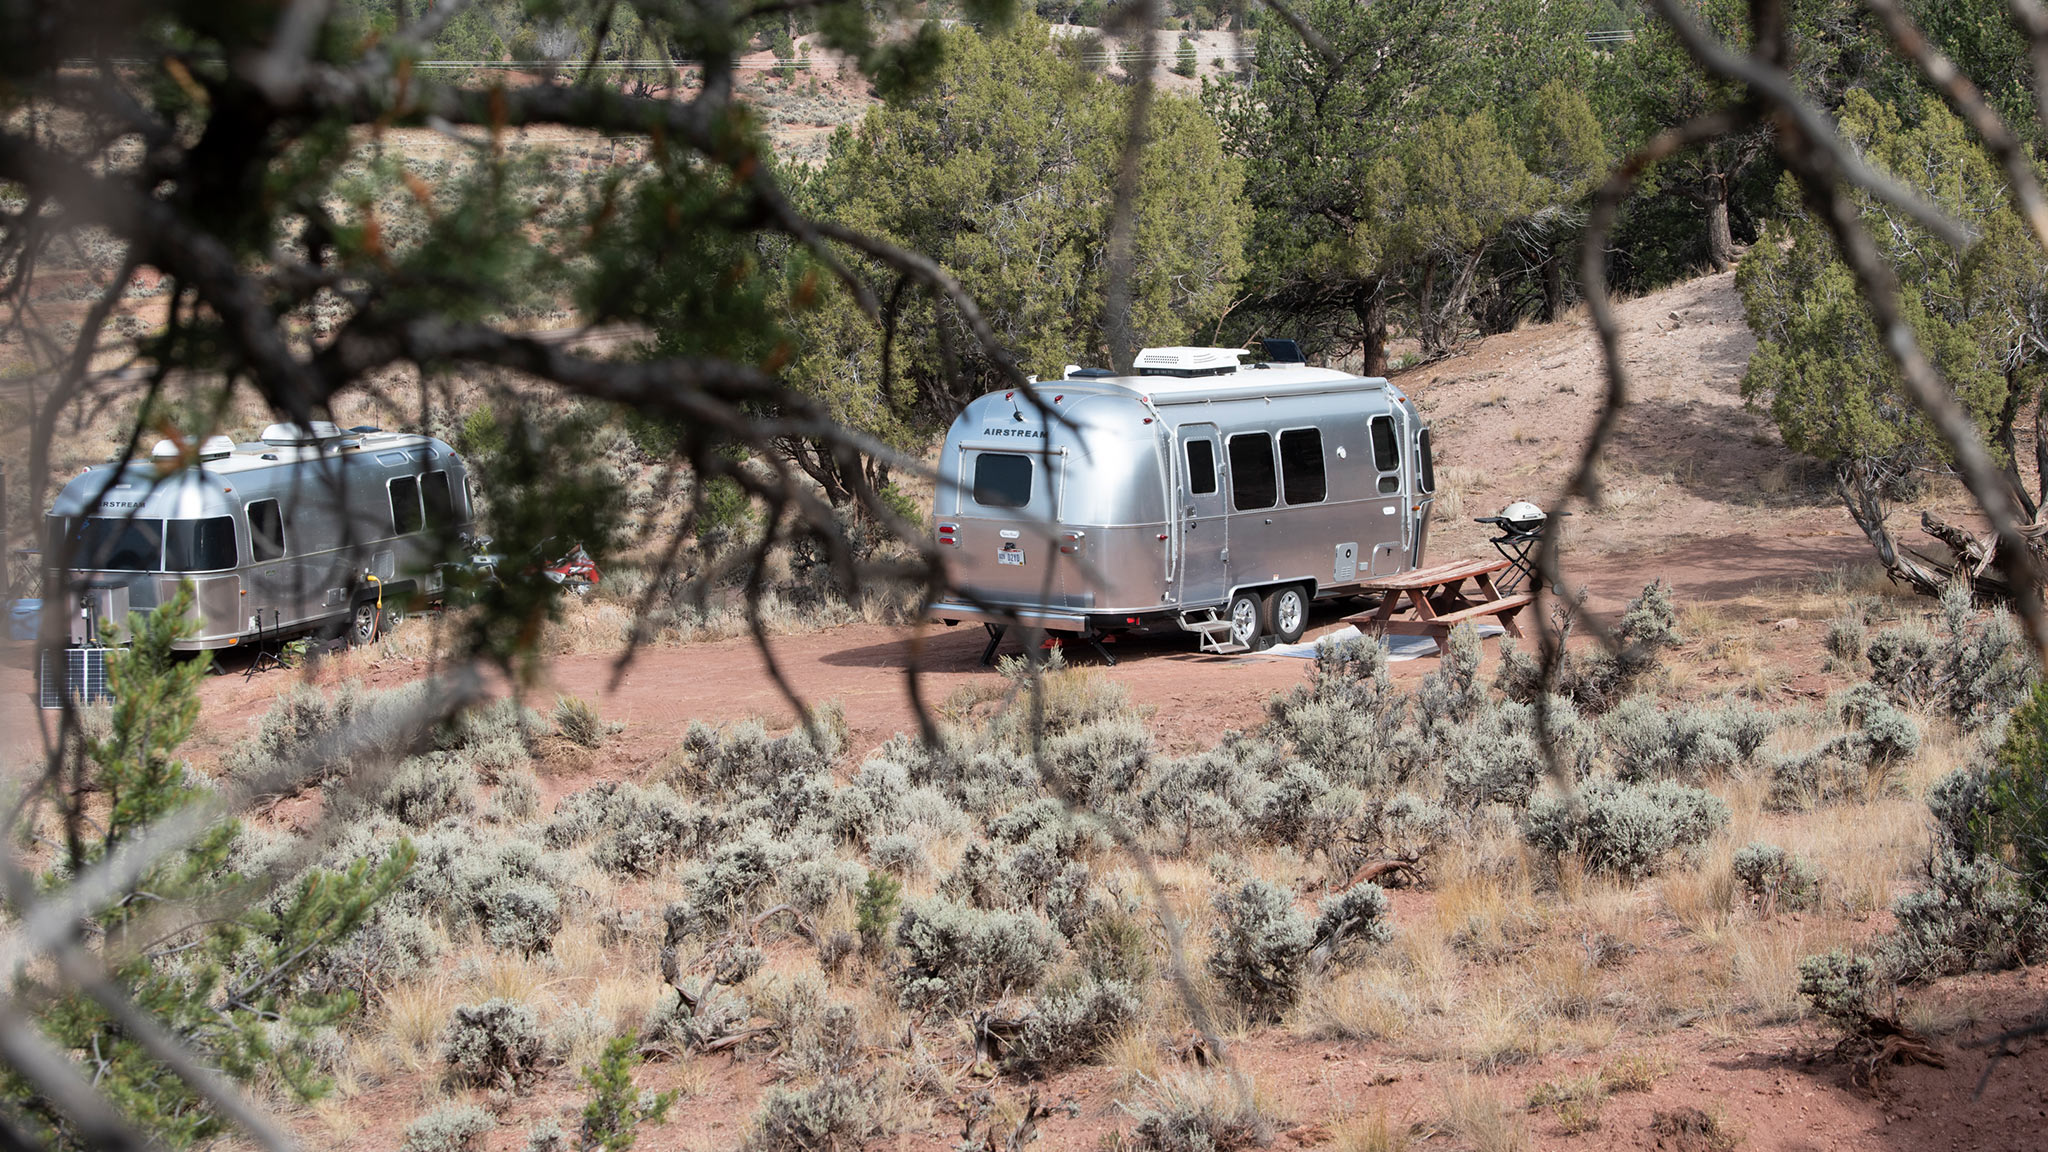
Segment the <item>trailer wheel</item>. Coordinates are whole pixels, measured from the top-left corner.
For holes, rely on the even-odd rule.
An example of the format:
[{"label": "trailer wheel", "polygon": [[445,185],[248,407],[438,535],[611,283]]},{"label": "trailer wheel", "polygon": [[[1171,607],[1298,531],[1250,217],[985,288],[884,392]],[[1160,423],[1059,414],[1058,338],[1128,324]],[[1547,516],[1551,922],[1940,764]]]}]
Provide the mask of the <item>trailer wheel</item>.
[{"label": "trailer wheel", "polygon": [[352,609],[346,633],[349,644],[354,647],[367,646],[377,638],[380,622],[377,601],[367,599],[358,602]]},{"label": "trailer wheel", "polygon": [[1231,637],[1234,642],[1248,649],[1257,647],[1263,628],[1265,613],[1263,602],[1258,593],[1251,591],[1241,591],[1233,596],[1228,607],[1227,616],[1231,624]]},{"label": "trailer wheel", "polygon": [[1294,644],[1302,638],[1308,624],[1308,598],[1302,586],[1292,585],[1273,590],[1267,597],[1267,627],[1278,643]]}]

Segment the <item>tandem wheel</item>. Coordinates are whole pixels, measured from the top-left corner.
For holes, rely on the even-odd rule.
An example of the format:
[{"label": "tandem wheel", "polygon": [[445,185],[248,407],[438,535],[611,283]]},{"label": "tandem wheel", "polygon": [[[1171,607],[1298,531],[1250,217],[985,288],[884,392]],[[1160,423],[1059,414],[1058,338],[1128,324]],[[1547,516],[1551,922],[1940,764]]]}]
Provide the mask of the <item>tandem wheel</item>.
[{"label": "tandem wheel", "polygon": [[1267,595],[1265,616],[1267,628],[1277,643],[1290,645],[1299,642],[1307,629],[1309,612],[1309,598],[1305,589],[1298,585],[1287,585],[1274,590]]}]

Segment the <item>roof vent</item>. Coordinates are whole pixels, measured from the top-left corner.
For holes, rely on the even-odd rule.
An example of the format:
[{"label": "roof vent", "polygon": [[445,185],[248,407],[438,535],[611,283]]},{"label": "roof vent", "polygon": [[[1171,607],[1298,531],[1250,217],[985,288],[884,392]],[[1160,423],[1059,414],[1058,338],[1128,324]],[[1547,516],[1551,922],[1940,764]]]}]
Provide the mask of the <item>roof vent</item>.
[{"label": "roof vent", "polygon": [[340,429],[332,421],[314,421],[309,425],[290,423],[271,424],[262,431],[261,439],[265,444],[273,446],[302,446],[315,444],[322,440],[331,439],[340,435]]},{"label": "roof vent", "polygon": [[165,438],[156,442],[151,451],[152,460],[176,459],[182,455],[182,450],[179,444],[173,439]]},{"label": "roof vent", "polygon": [[1305,364],[1305,358],[1296,340],[1285,338],[1262,338],[1260,342],[1266,359],[1271,362],[1295,364]]},{"label": "roof vent", "polygon": [[1244,353],[1242,349],[1226,348],[1166,347],[1144,349],[1135,359],[1134,366],[1139,376],[1201,377],[1234,374]]},{"label": "roof vent", "polygon": [[201,461],[212,461],[230,457],[235,452],[235,443],[232,438],[224,435],[216,435],[206,439],[200,446],[199,457]]}]

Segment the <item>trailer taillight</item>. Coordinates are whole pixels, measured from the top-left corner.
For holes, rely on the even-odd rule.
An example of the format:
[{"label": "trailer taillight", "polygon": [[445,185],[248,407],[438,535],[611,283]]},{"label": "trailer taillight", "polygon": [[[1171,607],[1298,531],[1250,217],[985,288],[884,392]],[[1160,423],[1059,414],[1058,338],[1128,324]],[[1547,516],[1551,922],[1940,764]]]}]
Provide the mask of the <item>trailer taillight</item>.
[{"label": "trailer taillight", "polygon": [[958,546],[958,540],[956,539],[957,525],[949,524],[939,524],[937,528],[939,543],[943,545]]}]

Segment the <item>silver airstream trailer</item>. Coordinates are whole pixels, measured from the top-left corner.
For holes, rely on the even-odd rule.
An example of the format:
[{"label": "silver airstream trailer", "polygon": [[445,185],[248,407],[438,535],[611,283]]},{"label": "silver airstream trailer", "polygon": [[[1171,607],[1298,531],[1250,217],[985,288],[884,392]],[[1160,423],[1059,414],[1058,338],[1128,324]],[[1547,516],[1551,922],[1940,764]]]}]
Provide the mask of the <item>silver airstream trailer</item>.
[{"label": "silver airstream trailer", "polygon": [[373,637],[398,605],[443,593],[442,561],[473,524],[465,465],[448,445],[432,437],[315,422],[309,425],[275,424],[252,443],[213,437],[187,462],[179,445],[161,441],[150,457],[90,469],[63,486],[49,513],[45,550],[46,584],[59,603],[47,610],[71,617],[69,638],[47,614],[45,637],[77,643],[95,618],[125,619],[127,610],[150,610],[173,594],[180,580],[193,582],[199,628],[180,648],[212,649],[321,628],[348,629],[357,640]]},{"label": "silver airstream trailer", "polygon": [[1422,565],[1435,486],[1428,430],[1408,398],[1387,380],[1306,366],[1292,341],[1267,341],[1268,362],[1245,365],[1239,349],[1157,348],[1140,353],[1131,377],[1069,367],[1065,379],[1037,385],[1043,411],[1022,392],[997,392],[973,401],[951,425],[940,457],[934,528],[956,592],[930,606],[927,617],[949,624],[980,621],[991,629],[988,658],[1009,622],[1098,642],[1105,635],[1177,629],[1199,633],[1204,651],[1234,651],[1301,638],[1312,600],[1358,592],[1362,581]]}]

